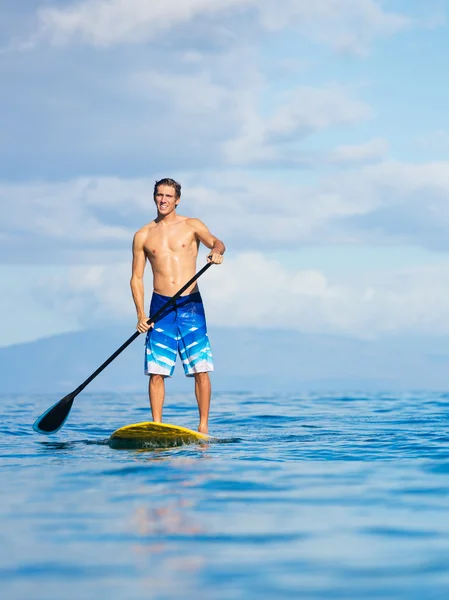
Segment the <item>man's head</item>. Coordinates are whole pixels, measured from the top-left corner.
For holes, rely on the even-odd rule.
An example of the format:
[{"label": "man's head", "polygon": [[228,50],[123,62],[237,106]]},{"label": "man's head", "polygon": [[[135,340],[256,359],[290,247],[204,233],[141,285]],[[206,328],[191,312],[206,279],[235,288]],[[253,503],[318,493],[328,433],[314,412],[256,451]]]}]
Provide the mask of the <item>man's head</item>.
[{"label": "man's head", "polygon": [[155,182],[154,189],[154,198],[155,200],[158,188],[158,187],[163,185],[173,187],[175,192],[175,197],[179,200],[181,196],[181,184],[180,184],[173,179],[169,178],[164,178],[160,180]]},{"label": "man's head", "polygon": [[178,205],[181,195],[181,184],[170,178],[165,178],[155,182],[154,189],[154,200],[160,215],[165,215],[173,211]]}]

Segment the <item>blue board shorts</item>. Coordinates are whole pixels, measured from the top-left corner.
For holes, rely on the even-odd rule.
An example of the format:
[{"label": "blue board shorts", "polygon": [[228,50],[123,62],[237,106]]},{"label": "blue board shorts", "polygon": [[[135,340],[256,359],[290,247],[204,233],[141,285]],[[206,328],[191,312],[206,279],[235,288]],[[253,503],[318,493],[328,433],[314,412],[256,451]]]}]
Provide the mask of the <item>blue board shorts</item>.
[{"label": "blue board shorts", "polygon": [[[144,366],[146,375],[156,374],[171,377],[173,373],[178,353],[181,359],[186,376],[193,376],[197,373],[214,371],[212,355],[206,325],[205,313],[200,293],[196,292],[189,295],[180,297],[166,309],[147,333],[145,345],[145,362]],[[171,298],[153,292],[150,309],[150,316],[155,314]]]}]

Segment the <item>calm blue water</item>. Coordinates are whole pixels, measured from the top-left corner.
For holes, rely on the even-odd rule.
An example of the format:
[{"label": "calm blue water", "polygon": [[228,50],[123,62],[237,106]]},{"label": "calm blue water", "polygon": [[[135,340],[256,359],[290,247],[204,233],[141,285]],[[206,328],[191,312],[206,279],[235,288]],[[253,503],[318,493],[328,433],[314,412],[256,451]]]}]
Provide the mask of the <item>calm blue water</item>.
[{"label": "calm blue water", "polygon": [[[119,426],[150,419],[145,396],[81,394],[75,401],[69,420],[59,434],[48,438],[32,432],[33,420],[59,397],[3,397],[0,452],[1,470],[0,590],[2,599],[89,600],[123,600],[196,598],[203,599],[298,598],[304,599],[355,598],[445,599],[449,597],[449,395],[428,394],[327,396],[310,394],[279,396],[251,394],[216,394],[213,407],[210,431],[224,441],[204,447],[190,446],[159,451],[121,451],[109,449],[104,440]],[[190,395],[168,396],[165,421],[196,428],[197,410]]]}]

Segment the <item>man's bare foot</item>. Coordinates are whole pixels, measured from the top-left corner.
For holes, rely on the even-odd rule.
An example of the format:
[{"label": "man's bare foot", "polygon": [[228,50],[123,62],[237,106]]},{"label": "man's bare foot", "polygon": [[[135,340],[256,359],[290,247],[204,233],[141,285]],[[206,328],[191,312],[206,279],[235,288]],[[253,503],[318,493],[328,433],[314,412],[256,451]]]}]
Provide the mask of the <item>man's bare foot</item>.
[{"label": "man's bare foot", "polygon": [[204,425],[200,424],[198,428],[198,432],[202,433],[203,434],[208,435],[208,425],[206,424]]}]

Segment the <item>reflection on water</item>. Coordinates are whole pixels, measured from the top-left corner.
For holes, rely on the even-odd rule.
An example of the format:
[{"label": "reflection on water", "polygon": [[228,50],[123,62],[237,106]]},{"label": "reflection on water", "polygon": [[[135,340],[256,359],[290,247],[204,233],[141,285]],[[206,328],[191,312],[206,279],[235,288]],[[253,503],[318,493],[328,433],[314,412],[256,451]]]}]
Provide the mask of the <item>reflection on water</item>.
[{"label": "reflection on water", "polygon": [[[179,476],[174,485],[167,486],[167,493],[164,499],[152,500],[154,493],[151,487],[142,487],[137,491],[144,503],[137,506],[131,516],[129,528],[137,533],[139,541],[133,544],[132,551],[137,555],[141,570],[146,571],[146,561],[151,560],[150,572],[142,578],[141,585],[143,592],[153,597],[155,593],[176,596],[180,593],[180,581],[185,589],[187,579],[191,581],[190,585],[194,586],[194,581],[198,579],[200,572],[206,565],[203,554],[193,548],[187,553],[173,553],[174,541],[183,538],[189,539],[199,535],[204,535],[206,531],[198,516],[196,503],[193,498],[181,495],[184,487],[194,487],[204,482],[204,477],[198,476],[191,480]],[[195,459],[182,458],[177,464],[187,468],[194,465]],[[163,574],[177,573],[176,579]]]},{"label": "reflection on water", "polygon": [[[0,450],[3,477],[0,581],[3,597],[12,600],[28,598],[51,600],[107,597],[111,600],[174,599],[184,596],[223,600],[235,598],[339,598],[343,599],[382,598],[411,600],[444,599],[449,593],[449,515],[449,424],[447,396],[437,394],[369,395],[325,395],[263,396],[242,393],[216,397],[210,429],[220,442],[163,449],[113,450],[106,444],[112,430],[147,416],[142,409],[119,395],[88,396],[83,400],[59,434],[48,439],[31,432],[31,423],[52,401],[22,397],[3,399],[4,414]],[[196,423],[196,409],[190,397],[177,396],[167,405],[166,421],[189,427]],[[19,422],[28,413],[30,424]]]},{"label": "reflection on water", "polygon": [[155,507],[143,506],[139,507],[136,511],[133,519],[136,523],[139,536],[151,538],[155,536],[166,535],[180,535],[201,533],[201,529],[189,513],[188,509],[193,503],[186,500],[179,499],[178,501],[169,503],[164,506]]}]

